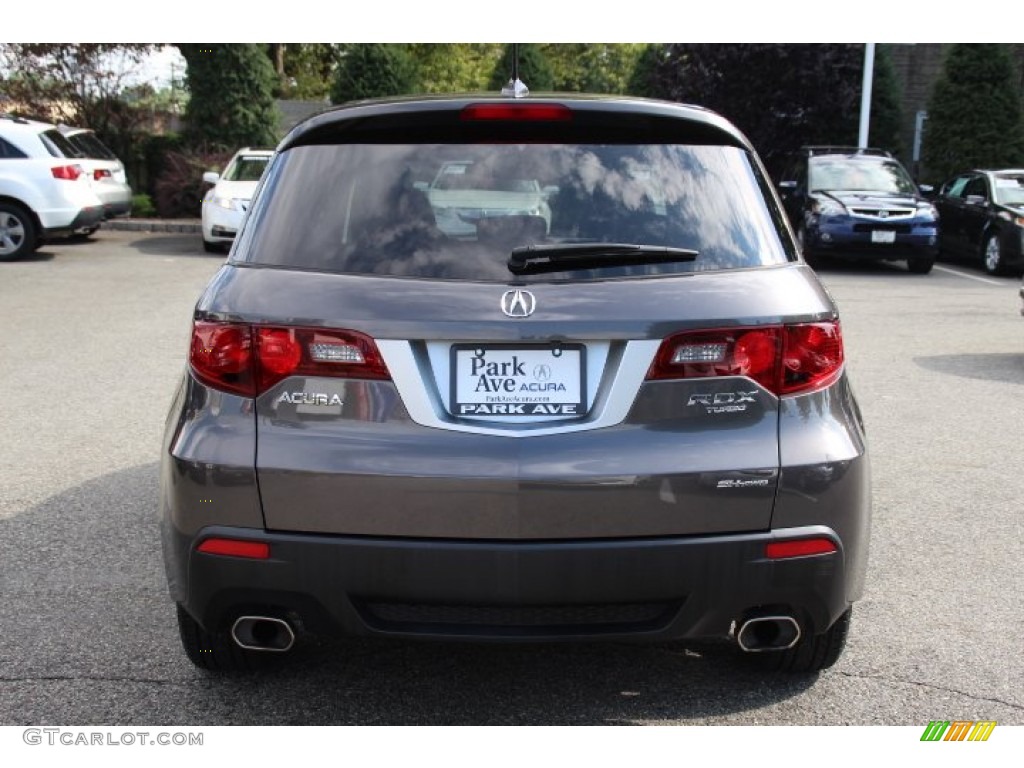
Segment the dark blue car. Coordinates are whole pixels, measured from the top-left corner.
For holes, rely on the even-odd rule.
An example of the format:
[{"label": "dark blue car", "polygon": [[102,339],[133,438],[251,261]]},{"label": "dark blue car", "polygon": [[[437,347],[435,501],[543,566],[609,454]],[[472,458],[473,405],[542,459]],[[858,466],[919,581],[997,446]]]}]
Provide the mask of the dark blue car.
[{"label": "dark blue car", "polygon": [[812,263],[829,256],[853,259],[907,260],[909,272],[924,274],[931,271],[938,252],[939,217],[936,209],[922,194],[928,188],[919,188],[897,159],[882,150],[845,147],[804,147],[784,175],[779,187],[783,202],[806,259]]}]

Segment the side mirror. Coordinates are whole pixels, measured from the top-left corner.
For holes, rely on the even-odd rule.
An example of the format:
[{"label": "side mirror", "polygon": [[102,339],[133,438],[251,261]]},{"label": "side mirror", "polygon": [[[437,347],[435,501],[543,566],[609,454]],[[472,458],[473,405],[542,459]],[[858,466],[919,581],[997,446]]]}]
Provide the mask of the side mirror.
[{"label": "side mirror", "polygon": [[921,184],[917,186],[921,194],[927,196],[931,196],[935,191],[934,185],[925,184]]},{"label": "side mirror", "polygon": [[202,178],[203,182],[210,184],[215,184],[219,181],[220,175],[216,172],[208,171],[204,172]]},{"label": "side mirror", "polygon": [[983,195],[968,195],[965,199],[965,203],[971,205],[982,207],[987,207],[988,203],[986,199]]}]

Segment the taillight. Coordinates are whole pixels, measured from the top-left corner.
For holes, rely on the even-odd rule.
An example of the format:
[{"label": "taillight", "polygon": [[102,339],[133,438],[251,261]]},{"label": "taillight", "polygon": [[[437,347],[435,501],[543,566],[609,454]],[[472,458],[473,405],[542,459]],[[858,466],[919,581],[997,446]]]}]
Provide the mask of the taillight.
[{"label": "taillight", "polygon": [[51,167],[52,174],[55,179],[75,181],[82,175],[82,169],[80,165],[75,164],[73,165],[66,165]]},{"label": "taillight", "polygon": [[785,326],[785,341],[783,354],[782,379],[778,394],[790,394],[821,389],[834,382],[840,374],[844,360],[844,352],[839,322],[820,323]]},{"label": "taillight", "polygon": [[572,120],[572,111],[567,107],[560,104],[539,104],[528,103],[524,104],[471,104],[462,109],[460,116],[463,121],[523,121],[564,122]]},{"label": "taillight", "polygon": [[255,396],[255,379],[253,375],[253,356],[251,331],[248,325],[227,324],[198,321],[194,323],[189,358],[191,368],[198,379],[216,389],[250,397]]},{"label": "taillight", "polygon": [[662,343],[647,375],[648,380],[684,379],[735,376],[746,376],[777,395],[793,394],[821,389],[830,384],[840,375],[844,358],[839,322],[702,331],[687,331],[669,337]]},{"label": "taillight", "polygon": [[190,364],[197,378],[213,388],[254,398],[285,378],[294,375],[381,380],[390,380],[390,375],[375,343],[369,336],[354,331],[330,329],[257,326],[224,323],[196,322],[193,327]]},{"label": "taillight", "polygon": [[93,175],[94,181],[99,181],[105,178],[112,178],[112,175],[110,171],[105,169],[94,169]]},{"label": "taillight", "polygon": [[288,376],[296,375],[383,380],[390,380],[390,375],[376,345],[370,337],[355,331],[303,328],[257,327],[255,331],[257,340],[258,388],[261,393]]},{"label": "taillight", "polygon": [[701,378],[731,376],[746,376],[756,381],[767,389],[774,391],[778,376],[781,328],[776,327],[763,328],[686,332],[667,338],[661,346],[646,378],[655,380]]}]

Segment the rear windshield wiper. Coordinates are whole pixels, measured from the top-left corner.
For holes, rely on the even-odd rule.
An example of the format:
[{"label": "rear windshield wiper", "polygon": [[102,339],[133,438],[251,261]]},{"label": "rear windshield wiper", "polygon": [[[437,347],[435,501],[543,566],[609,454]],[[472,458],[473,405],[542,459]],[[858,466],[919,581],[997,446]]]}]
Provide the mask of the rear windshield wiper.
[{"label": "rear windshield wiper", "polygon": [[690,262],[694,261],[700,254],[695,250],[672,247],[617,243],[565,243],[522,246],[513,249],[507,263],[509,271],[518,275],[605,267]]}]

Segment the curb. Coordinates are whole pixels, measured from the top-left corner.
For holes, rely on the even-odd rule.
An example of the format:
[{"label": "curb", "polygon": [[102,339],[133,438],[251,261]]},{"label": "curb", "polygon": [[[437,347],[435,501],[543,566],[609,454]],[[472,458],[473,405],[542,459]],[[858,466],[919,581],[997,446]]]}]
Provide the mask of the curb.
[{"label": "curb", "polygon": [[151,232],[181,233],[188,234],[201,234],[201,224],[199,220],[171,220],[149,219],[112,219],[103,222],[102,229],[112,231]]}]

